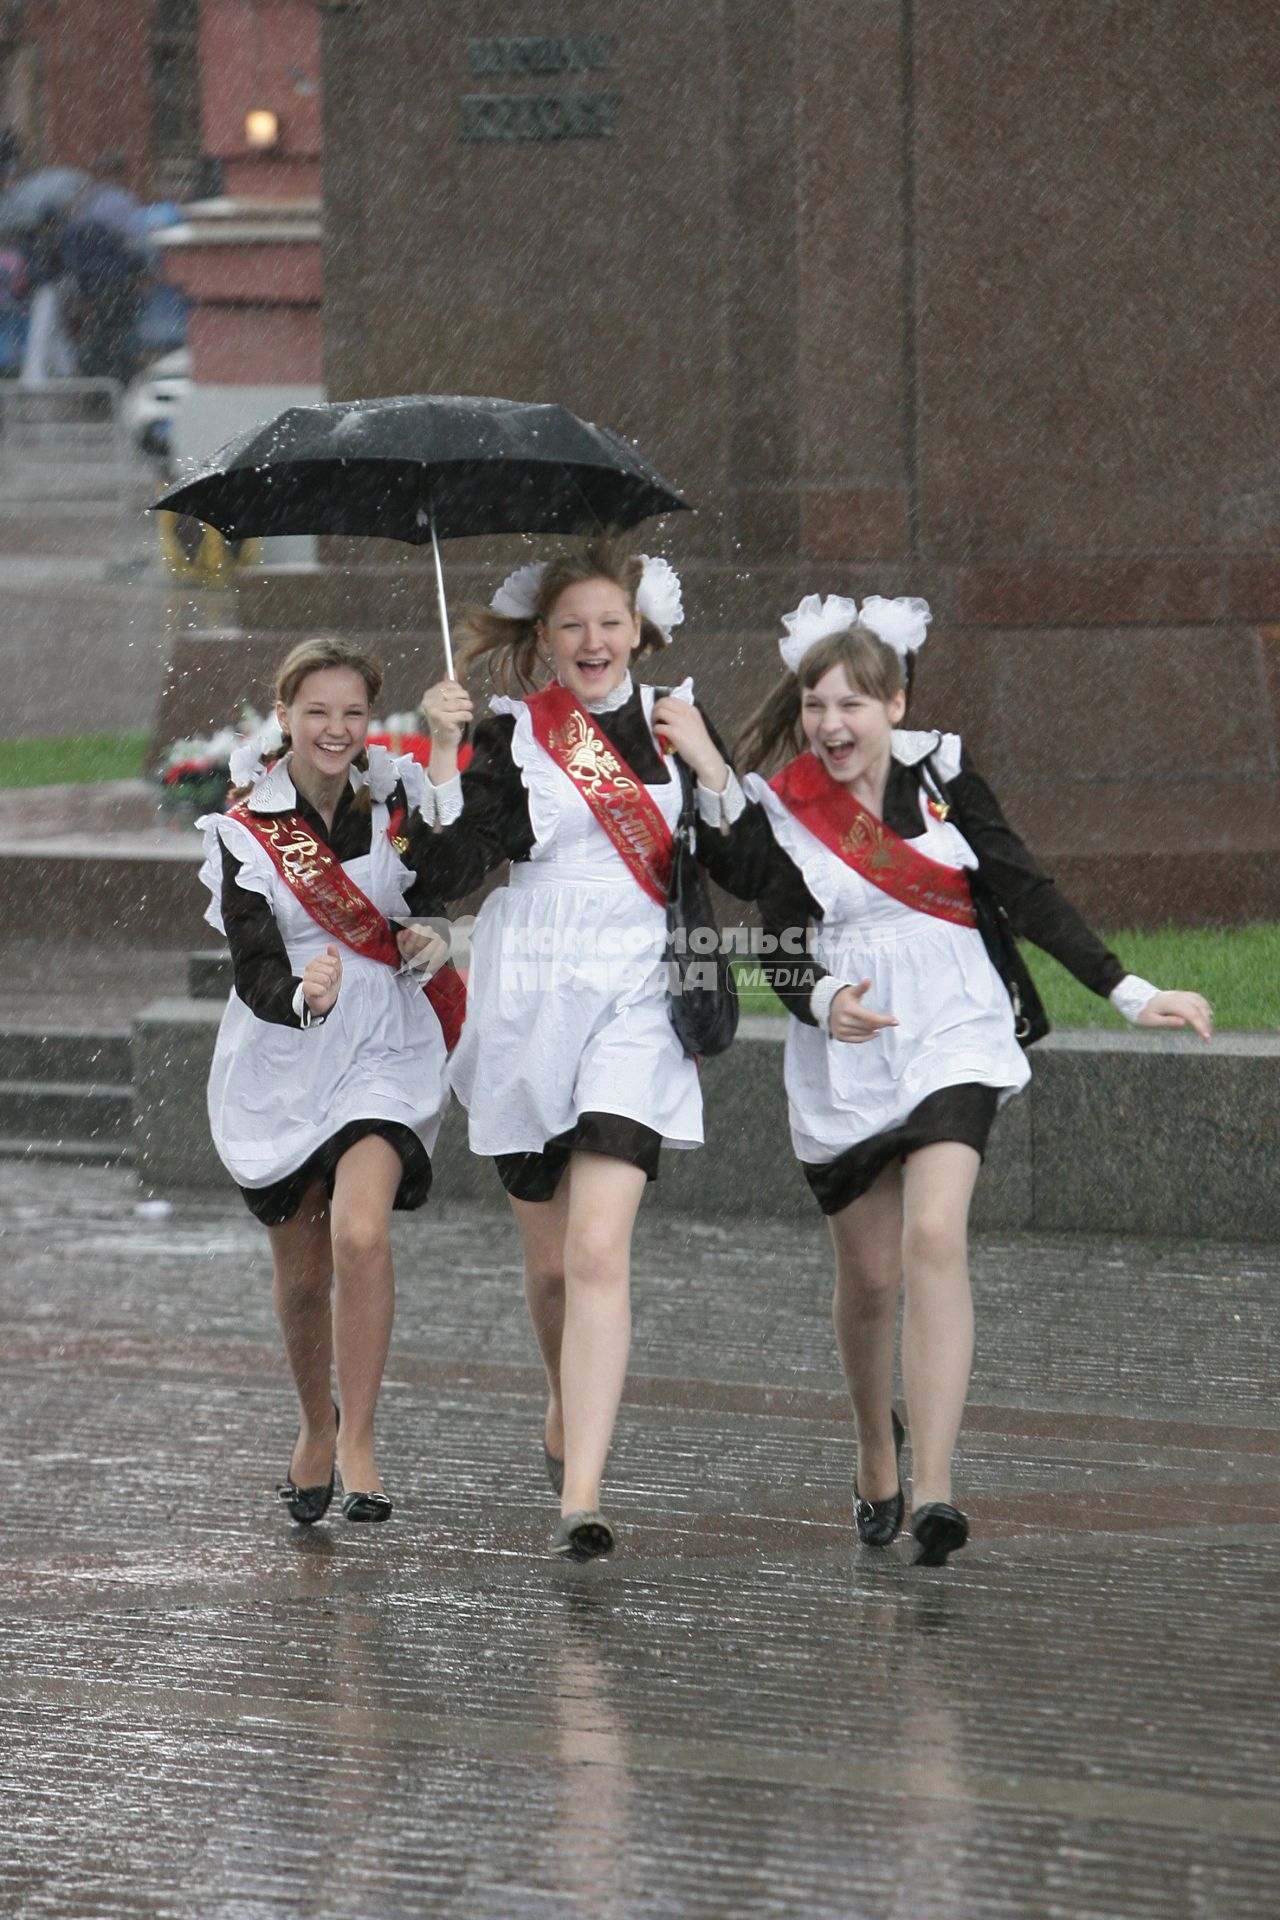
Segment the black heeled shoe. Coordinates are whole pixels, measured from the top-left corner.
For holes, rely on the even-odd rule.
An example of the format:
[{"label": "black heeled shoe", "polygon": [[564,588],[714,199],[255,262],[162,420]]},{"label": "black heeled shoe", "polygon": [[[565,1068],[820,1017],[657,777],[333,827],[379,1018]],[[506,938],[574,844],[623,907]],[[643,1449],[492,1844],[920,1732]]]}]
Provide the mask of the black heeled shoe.
[{"label": "black heeled shoe", "polygon": [[544,1440],[543,1444],[544,1460],[548,1481],[554,1493],[558,1496],[563,1495],[565,1464],[564,1460],[553,1455]]},{"label": "black heeled shoe", "polygon": [[325,1516],[334,1497],[336,1464],[336,1436],[340,1419],[339,1410],[335,1402],[335,1458],[327,1484],[299,1488],[290,1475],[276,1487],[277,1496],[286,1507],[292,1519],[300,1525],[313,1525]]},{"label": "black heeled shoe", "polygon": [[917,1509],[912,1513],[911,1532],[919,1550],[915,1556],[914,1565],[942,1566],[950,1554],[964,1547],[969,1537],[969,1522],[966,1513],[947,1503],[935,1502]]},{"label": "black heeled shoe", "polygon": [[607,1556],[615,1552],[616,1536],[611,1524],[600,1511],[582,1511],[563,1516],[557,1524],[550,1541],[550,1551],[554,1556],[580,1562]]},{"label": "black heeled shoe", "polygon": [[[879,1501],[867,1501],[859,1495],[855,1479],[853,1509],[856,1536],[862,1544],[877,1547],[887,1547],[901,1530],[904,1516],[904,1495],[900,1484],[895,1494]],[[890,1409],[895,1448],[895,1461],[899,1460],[905,1438],[905,1428],[895,1409]]]},{"label": "black heeled shoe", "polygon": [[393,1512],[393,1502],[390,1496],[380,1492],[356,1492],[345,1493],[341,1505],[342,1516],[348,1521],[359,1523],[376,1523],[388,1520]]}]

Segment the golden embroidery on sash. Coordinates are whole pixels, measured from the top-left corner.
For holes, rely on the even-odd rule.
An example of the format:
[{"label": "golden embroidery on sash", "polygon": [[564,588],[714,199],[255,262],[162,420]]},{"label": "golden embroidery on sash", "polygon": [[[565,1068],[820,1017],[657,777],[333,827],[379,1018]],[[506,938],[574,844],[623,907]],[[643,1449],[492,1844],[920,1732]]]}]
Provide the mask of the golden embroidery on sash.
[{"label": "golden embroidery on sash", "polygon": [[299,824],[286,818],[272,818],[263,835],[279,855],[286,877],[295,878],[305,883],[314,880],[332,863],[321,855],[318,841]]},{"label": "golden embroidery on sash", "polygon": [[841,844],[853,863],[879,870],[892,870],[896,864],[893,846],[886,834],[882,823],[867,814],[860,814],[842,840]]},{"label": "golden embroidery on sash", "polygon": [[593,795],[600,796],[606,782],[612,783],[613,791],[633,797],[638,791],[637,783],[620,771],[622,764],[580,712],[571,712],[562,726],[550,733],[548,743],[552,752],[564,755],[564,769],[577,784]]}]

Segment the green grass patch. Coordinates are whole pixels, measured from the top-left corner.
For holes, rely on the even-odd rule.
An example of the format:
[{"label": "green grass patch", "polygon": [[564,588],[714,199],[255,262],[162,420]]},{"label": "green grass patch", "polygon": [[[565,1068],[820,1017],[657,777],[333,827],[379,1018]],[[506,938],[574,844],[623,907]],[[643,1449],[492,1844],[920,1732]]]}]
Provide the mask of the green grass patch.
[{"label": "green grass patch", "polygon": [[[1156,931],[1121,931],[1102,935],[1128,969],[1162,987],[1201,991],[1213,1004],[1217,1030],[1274,1030],[1280,1027],[1280,923],[1258,923],[1230,929],[1182,929],[1170,927]],[[1025,942],[1023,949],[1054,1028],[1089,1027],[1123,1029],[1129,1024],[1106,1002],[1079,984],[1059,963]],[[784,1011],[771,991],[762,985],[751,984],[740,990],[743,1013],[777,1015]]]},{"label": "green grass patch", "polygon": [[149,734],[143,731],[120,734],[88,734],[60,737],[0,741],[0,789],[78,784],[137,778],[144,773]]}]

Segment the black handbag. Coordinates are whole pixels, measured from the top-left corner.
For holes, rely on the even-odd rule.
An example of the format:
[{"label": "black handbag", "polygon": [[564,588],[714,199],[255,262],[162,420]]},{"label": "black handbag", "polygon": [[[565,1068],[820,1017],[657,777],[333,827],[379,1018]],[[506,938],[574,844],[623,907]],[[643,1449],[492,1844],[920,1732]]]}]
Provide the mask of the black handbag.
[{"label": "black handbag", "polygon": [[[979,932],[990,959],[1007,990],[1014,1015],[1015,1038],[1025,1050],[1047,1035],[1051,1025],[1031,974],[1020,951],[1009,917],[979,865],[967,874]],[[965,834],[963,810],[956,803],[947,784],[941,780],[929,756],[920,764],[926,785],[932,790],[933,797],[952,814],[960,833]]]},{"label": "black handbag", "polygon": [[706,879],[697,859],[696,791],[692,772],[673,754],[683,789],[681,813],[675,830],[671,875],[666,904],[667,930],[668,1009],[671,1022],[686,1056],[711,1057],[726,1050],[735,1036],[739,1017],[739,1000],[729,955],[722,951],[721,933],[713,915]]}]

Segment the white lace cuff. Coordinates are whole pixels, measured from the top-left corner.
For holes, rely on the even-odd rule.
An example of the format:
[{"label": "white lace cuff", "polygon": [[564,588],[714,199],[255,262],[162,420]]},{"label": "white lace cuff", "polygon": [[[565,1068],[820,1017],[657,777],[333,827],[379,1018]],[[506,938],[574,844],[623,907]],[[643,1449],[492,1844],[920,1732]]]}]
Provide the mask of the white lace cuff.
[{"label": "white lace cuff", "polygon": [[299,981],[292,1002],[292,1009],[299,1019],[303,1031],[325,1023],[328,1014],[316,1015],[306,1002],[303,984]]},{"label": "white lace cuff", "polygon": [[825,975],[812,989],[810,997],[810,1010],[823,1032],[829,1033],[829,1017],[832,1004],[836,996],[847,983],[832,975]]},{"label": "white lace cuff", "polygon": [[736,823],[745,809],[746,799],[735,773],[730,768],[726,787],[719,793],[698,781],[696,790],[699,816],[707,826],[726,829]]},{"label": "white lace cuff", "polygon": [[1127,974],[1108,997],[1113,1005],[1130,1023],[1136,1023],[1138,1018],[1149,1002],[1160,990],[1139,976],[1132,974]]},{"label": "white lace cuff", "polygon": [[421,812],[425,823],[429,826],[447,826],[460,817],[463,810],[463,794],[460,774],[456,773],[448,780],[438,786],[433,783],[428,772],[424,785]]}]

